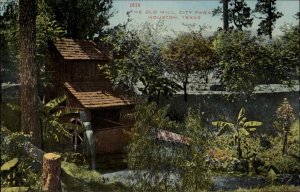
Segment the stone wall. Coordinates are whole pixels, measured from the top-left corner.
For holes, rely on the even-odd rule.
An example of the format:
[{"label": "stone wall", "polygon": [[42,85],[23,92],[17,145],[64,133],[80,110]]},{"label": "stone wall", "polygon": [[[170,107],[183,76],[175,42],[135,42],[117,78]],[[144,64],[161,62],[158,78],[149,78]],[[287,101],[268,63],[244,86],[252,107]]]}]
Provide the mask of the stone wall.
[{"label": "stone wall", "polygon": [[295,116],[299,118],[299,92],[295,91],[291,92],[271,93],[258,93],[253,96],[246,99],[234,99],[222,94],[192,95],[188,95],[188,102],[184,102],[183,95],[176,95],[170,98],[162,98],[159,104],[164,106],[169,105],[169,112],[171,117],[175,119],[183,119],[188,109],[191,108],[196,109],[202,113],[203,120],[207,126],[214,130],[214,127],[210,125],[212,121],[220,120],[225,121],[235,122],[240,109],[243,107],[246,109],[246,115],[248,118],[248,120],[253,120],[262,121],[263,123],[262,131],[272,131],[272,125],[275,119],[275,112],[277,108],[285,97],[286,97],[293,108]]},{"label": "stone wall", "polygon": [[20,84],[3,84],[1,85],[2,97],[2,102],[15,102],[20,100]]}]

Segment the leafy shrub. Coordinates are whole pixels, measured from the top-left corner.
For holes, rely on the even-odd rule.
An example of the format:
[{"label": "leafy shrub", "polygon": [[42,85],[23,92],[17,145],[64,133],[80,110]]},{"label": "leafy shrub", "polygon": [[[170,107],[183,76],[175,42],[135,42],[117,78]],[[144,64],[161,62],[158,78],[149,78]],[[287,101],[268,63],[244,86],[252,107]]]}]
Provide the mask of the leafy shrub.
[{"label": "leafy shrub", "polygon": [[[15,191],[16,190],[23,191],[28,191],[28,189],[30,189],[34,191],[39,191],[41,188],[41,182],[40,180],[41,176],[32,170],[32,168],[29,164],[28,160],[24,158],[19,159],[17,158],[7,161],[8,157],[2,154],[1,158],[1,162],[5,162],[6,163],[1,163],[1,188],[5,188],[4,192],[5,191],[8,191],[13,190],[13,186]],[[21,187],[16,187],[18,186],[23,186]]]},{"label": "leafy shrub", "polygon": [[299,159],[300,161],[300,152],[299,147],[300,137],[299,120],[298,118],[292,125],[291,127],[290,134],[290,138],[288,146],[289,155],[293,156],[294,157]]},{"label": "leafy shrub", "polygon": [[77,165],[83,165],[87,163],[86,160],[86,159],[84,155],[80,153],[70,152],[65,152],[61,154],[63,160],[67,162],[76,164]]},{"label": "leafy shrub", "polygon": [[291,173],[289,174],[298,173],[300,172],[300,166],[299,162],[296,158],[289,156],[277,156],[272,162],[268,162],[267,164],[272,167],[274,167],[276,173],[284,174]]},{"label": "leafy shrub", "polygon": [[260,148],[260,149],[258,153],[259,154],[259,158],[263,160],[265,163],[264,167],[265,171],[266,172],[270,170],[272,167],[277,174],[292,173],[296,173],[300,171],[299,156],[299,122],[295,121],[291,127],[290,133],[290,137],[288,147],[289,154],[287,155],[282,155],[282,145],[283,147],[282,139],[280,135],[276,137],[269,137],[268,139],[271,144],[272,147],[268,148],[270,149]]},{"label": "leafy shrub", "polygon": [[[4,154],[9,158],[20,157],[18,156],[25,154],[23,153],[24,145],[25,143],[30,141],[31,139],[31,135],[25,134],[21,132],[16,132],[14,133],[8,134],[4,137],[2,137],[1,148],[2,154]],[[7,131],[2,128],[1,131],[3,131],[3,134],[5,131]]]},{"label": "leafy shrub", "polygon": [[233,171],[234,160],[236,160],[235,154],[235,150],[230,147],[228,147],[233,145],[231,136],[230,135],[226,135],[224,134],[214,139],[214,144],[213,142],[212,147],[208,152],[208,162],[211,169],[215,171]]},{"label": "leafy shrub", "polygon": [[41,191],[41,170],[36,166],[37,162],[31,158],[24,154],[25,143],[29,142],[31,138],[31,135],[27,135],[19,132],[12,133],[5,135],[7,129],[1,128],[1,132],[3,133],[1,145],[1,165],[10,160],[18,156],[18,162],[12,170],[6,174],[1,174],[1,187],[27,186],[34,191]]},{"label": "leafy shrub", "polygon": [[[39,103],[39,116],[42,128],[43,150],[47,151],[51,151],[54,147],[59,148],[61,142],[63,138],[70,138],[73,136],[70,132],[71,128],[73,130],[82,131],[82,127],[77,125],[66,122],[62,119],[66,117],[66,116],[78,113],[78,109],[68,108],[62,107],[61,104],[66,101],[66,96],[62,96],[49,101],[47,104],[44,100]],[[6,103],[6,107],[18,114],[21,110],[20,106],[12,103]]]},{"label": "leafy shrub", "polygon": [[234,123],[219,121],[215,121],[211,124],[219,128],[219,130],[217,134],[218,136],[221,135],[225,133],[230,133],[232,136],[234,144],[236,147],[237,155],[238,159],[242,159],[243,157],[243,153],[246,149],[246,158],[249,158],[249,150],[251,146],[247,141],[246,138],[252,135],[253,132],[257,130],[255,129],[263,124],[262,123],[257,121],[247,121],[247,120],[244,107],[243,109],[242,107],[239,113],[235,125]]},{"label": "leafy shrub", "polygon": [[[131,133],[132,137],[131,142],[128,147],[128,165],[133,171],[132,179],[134,183],[131,187],[133,191],[191,191],[197,191],[210,188],[210,178],[207,164],[205,162],[206,155],[209,145],[209,136],[208,132],[201,124],[199,115],[190,111],[182,124],[170,121],[167,117],[167,109],[158,109],[155,104],[150,104],[145,106],[138,106],[135,114],[136,122]],[[154,137],[152,132],[154,127],[169,131],[176,132],[189,138],[189,144],[183,143],[172,143],[160,140]]]},{"label": "leafy shrub", "polygon": [[282,102],[276,111],[276,119],[275,124],[274,122],[275,127],[281,131],[282,135],[283,142],[282,153],[283,155],[287,155],[288,153],[288,147],[289,143],[288,140],[288,136],[290,133],[292,124],[295,119],[295,115],[293,113],[293,109],[290,105],[287,99],[288,98],[284,98]]}]

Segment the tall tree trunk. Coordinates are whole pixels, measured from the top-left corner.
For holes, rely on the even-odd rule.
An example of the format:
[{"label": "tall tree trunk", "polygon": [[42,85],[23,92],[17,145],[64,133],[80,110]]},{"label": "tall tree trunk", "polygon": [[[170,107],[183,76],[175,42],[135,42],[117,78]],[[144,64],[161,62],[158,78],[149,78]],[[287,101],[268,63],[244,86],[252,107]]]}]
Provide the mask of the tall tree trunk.
[{"label": "tall tree trunk", "polygon": [[[1,90],[0,91],[0,122],[2,125],[2,120],[1,116],[2,112],[2,76],[3,78],[2,73],[2,65],[3,61],[2,54],[1,52],[0,59],[0,86]],[[0,37],[0,42],[2,46],[4,43],[4,39],[3,41],[2,34]]]},{"label": "tall tree trunk", "polygon": [[158,91],[156,99],[156,104],[159,105],[160,93],[160,91]]},{"label": "tall tree trunk", "polygon": [[238,144],[237,149],[237,154],[238,152],[237,156],[238,154],[238,159],[242,159],[242,155],[241,144],[241,140],[239,137],[237,140],[237,146]]},{"label": "tall tree trunk", "polygon": [[184,100],[186,103],[188,99],[187,98],[187,82],[185,82],[183,84],[184,96]]},{"label": "tall tree trunk", "polygon": [[283,146],[282,153],[283,155],[287,155],[288,147],[288,132],[286,131],[284,131],[284,135]]},{"label": "tall tree trunk", "polygon": [[267,28],[268,32],[269,38],[272,39],[272,18],[274,17],[272,11],[272,1],[269,1],[268,4],[268,13],[267,20],[268,24],[267,24],[268,26],[268,30]]},{"label": "tall tree trunk", "polygon": [[20,35],[20,41],[21,47],[20,54],[21,76],[21,127],[23,132],[28,134],[31,130],[33,134],[33,144],[40,148],[41,144],[41,131],[38,116],[38,101],[37,82],[37,78],[35,62],[36,48],[36,12],[37,6],[35,0],[19,0],[19,13]]},{"label": "tall tree trunk", "polygon": [[228,10],[228,6],[229,0],[223,0],[223,30],[228,31],[229,27],[229,21]]}]

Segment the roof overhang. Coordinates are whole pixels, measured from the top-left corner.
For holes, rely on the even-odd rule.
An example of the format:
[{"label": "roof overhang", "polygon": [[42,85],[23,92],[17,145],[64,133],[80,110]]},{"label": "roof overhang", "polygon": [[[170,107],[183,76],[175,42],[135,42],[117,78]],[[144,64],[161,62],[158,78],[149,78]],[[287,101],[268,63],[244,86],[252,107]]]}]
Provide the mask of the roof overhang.
[{"label": "roof overhang", "polygon": [[74,96],[83,107],[89,109],[114,108],[129,106],[133,106],[137,104],[138,100],[133,97],[132,93],[119,89],[113,89],[113,87],[110,83],[106,82],[65,82],[64,85],[70,94]]}]

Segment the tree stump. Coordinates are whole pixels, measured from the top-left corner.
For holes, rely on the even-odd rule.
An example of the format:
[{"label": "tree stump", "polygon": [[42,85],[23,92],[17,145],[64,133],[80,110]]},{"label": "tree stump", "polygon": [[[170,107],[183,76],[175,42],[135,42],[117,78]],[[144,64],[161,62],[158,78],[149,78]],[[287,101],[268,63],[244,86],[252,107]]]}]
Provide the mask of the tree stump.
[{"label": "tree stump", "polygon": [[57,154],[52,153],[48,153],[43,156],[43,192],[60,192],[62,191],[61,186],[60,173],[61,175],[61,156]]}]

